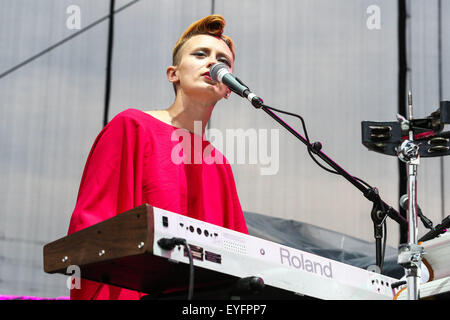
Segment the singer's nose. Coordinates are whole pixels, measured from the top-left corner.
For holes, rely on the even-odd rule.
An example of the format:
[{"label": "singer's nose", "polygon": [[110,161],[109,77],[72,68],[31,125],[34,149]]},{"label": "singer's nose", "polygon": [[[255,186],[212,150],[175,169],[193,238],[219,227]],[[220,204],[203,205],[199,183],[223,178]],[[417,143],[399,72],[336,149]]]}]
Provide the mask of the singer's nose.
[{"label": "singer's nose", "polygon": [[209,69],[218,62],[216,58],[212,56],[209,56],[207,63],[207,68],[209,68]]}]

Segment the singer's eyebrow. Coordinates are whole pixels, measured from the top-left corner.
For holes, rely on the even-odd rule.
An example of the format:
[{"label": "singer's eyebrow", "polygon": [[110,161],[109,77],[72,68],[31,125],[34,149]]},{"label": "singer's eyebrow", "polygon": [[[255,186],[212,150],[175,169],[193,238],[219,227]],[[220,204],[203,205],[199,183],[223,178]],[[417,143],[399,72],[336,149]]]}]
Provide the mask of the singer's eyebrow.
[{"label": "singer's eyebrow", "polygon": [[[217,51],[217,56],[225,57],[229,62],[230,63],[232,63],[234,61],[230,58],[231,57],[222,51],[218,50]],[[208,55],[211,51],[211,49],[207,47],[198,47],[193,49],[192,52],[199,51],[204,51],[208,53]]]}]

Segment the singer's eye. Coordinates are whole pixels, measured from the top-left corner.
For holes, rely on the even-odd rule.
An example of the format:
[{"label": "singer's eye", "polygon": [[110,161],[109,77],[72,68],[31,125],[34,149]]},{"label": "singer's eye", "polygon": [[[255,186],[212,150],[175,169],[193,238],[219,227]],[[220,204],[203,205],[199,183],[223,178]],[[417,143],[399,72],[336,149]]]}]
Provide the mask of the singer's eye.
[{"label": "singer's eye", "polygon": [[219,59],[219,61],[224,63],[229,67],[231,68],[231,63],[227,60],[229,59],[224,58],[220,58],[222,59]]},{"label": "singer's eye", "polygon": [[206,55],[204,52],[200,51],[196,52],[193,53],[194,56],[205,57]]}]

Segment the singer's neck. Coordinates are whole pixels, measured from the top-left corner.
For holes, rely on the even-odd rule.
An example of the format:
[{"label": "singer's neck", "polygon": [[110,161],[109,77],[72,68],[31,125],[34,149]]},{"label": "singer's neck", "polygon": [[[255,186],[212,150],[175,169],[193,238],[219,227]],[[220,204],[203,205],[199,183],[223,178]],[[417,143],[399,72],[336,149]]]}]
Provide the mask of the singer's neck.
[{"label": "singer's neck", "polygon": [[[203,136],[207,124],[210,118],[215,105],[216,101],[212,102],[206,101],[203,99],[196,99],[188,96],[179,91],[173,104],[165,110],[169,120],[172,125],[177,127],[186,129],[193,133]],[[202,132],[194,132],[194,125],[196,121],[201,123]],[[196,128],[198,128],[197,124]]]}]

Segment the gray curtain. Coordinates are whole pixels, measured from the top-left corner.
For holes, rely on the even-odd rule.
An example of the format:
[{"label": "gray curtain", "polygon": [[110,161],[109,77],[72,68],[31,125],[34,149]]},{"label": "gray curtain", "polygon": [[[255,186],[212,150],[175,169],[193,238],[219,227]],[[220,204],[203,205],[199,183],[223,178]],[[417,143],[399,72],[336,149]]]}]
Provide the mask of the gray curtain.
[{"label": "gray curtain", "polygon": [[[397,208],[399,183],[397,159],[369,151],[361,144],[361,120],[396,121],[398,71],[397,2],[389,0],[239,0],[151,0],[142,0],[116,14],[112,68],[111,99],[108,119],[129,107],[147,110],[167,108],[174,100],[173,90],[165,75],[174,43],[190,23],[213,12],[222,14],[227,22],[226,32],[236,43],[235,73],[271,106],[300,114],[305,119],[310,140],[322,142],[324,152],[350,173],[377,187],[386,202]],[[42,264],[42,246],[65,235],[75,202],[83,168],[92,143],[102,127],[104,112],[105,76],[108,24],[106,20],[89,30],[40,56],[0,79],[0,264],[0,294],[54,297],[68,295],[65,275],[45,275]],[[211,132],[235,132],[240,129],[257,135],[259,143],[267,148],[266,157],[259,155],[255,164],[250,162],[250,148],[243,164],[235,158],[236,152],[221,145],[232,164],[239,196],[244,210],[315,225],[367,241],[373,241],[373,228],[370,216],[371,205],[360,192],[341,177],[325,172],[310,159],[304,146],[264,113],[253,108],[247,101],[234,95],[216,105],[209,127]],[[67,23],[73,15],[66,10],[74,4],[81,10],[81,29],[108,14],[110,0],[64,0],[1,0],[0,21],[0,74],[80,30],[68,28]],[[439,100],[450,100],[450,26],[444,14],[450,10],[450,0],[410,0],[408,4],[408,62],[411,69],[407,79],[414,95],[415,113],[420,117],[428,115],[439,106]],[[437,224],[450,212],[444,193],[450,190],[449,157],[423,159],[419,168],[419,204],[426,215]],[[388,244],[396,247],[399,239],[397,223],[388,220]],[[303,133],[299,119],[281,115],[291,126]],[[128,4],[132,0],[117,0],[116,9]],[[370,8],[379,9],[379,27]],[[261,174],[269,168],[273,174]],[[420,226],[421,235],[426,231]]]}]

